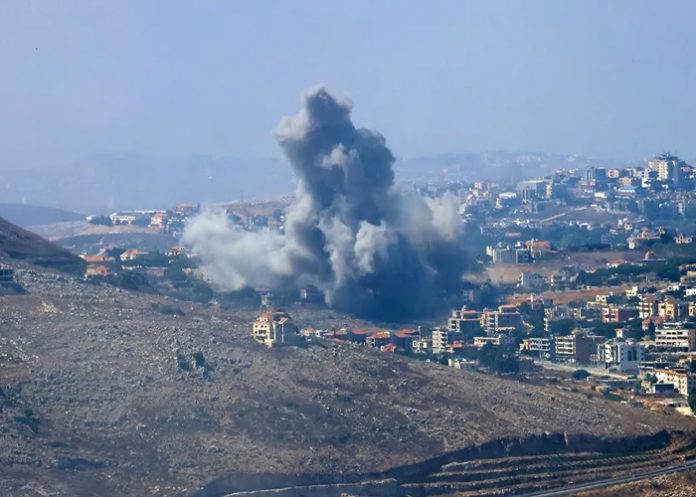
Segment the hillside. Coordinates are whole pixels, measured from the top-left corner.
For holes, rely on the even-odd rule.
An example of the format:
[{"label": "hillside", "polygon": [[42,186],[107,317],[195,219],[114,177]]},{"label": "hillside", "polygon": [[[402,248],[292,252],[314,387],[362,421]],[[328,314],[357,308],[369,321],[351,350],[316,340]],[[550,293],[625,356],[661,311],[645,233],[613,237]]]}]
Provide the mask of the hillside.
[{"label": "hillside", "polygon": [[[257,312],[253,310],[230,313],[219,309],[135,294],[37,270],[21,265],[18,276],[29,295],[0,297],[0,403],[0,495],[17,493],[29,481],[47,495],[75,496],[184,495],[220,477],[246,473],[276,475],[323,475],[327,478],[379,471],[500,438],[519,438],[546,433],[570,433],[615,437],[650,434],[663,429],[690,429],[687,419],[659,414],[552,387],[542,387],[358,348],[317,341],[304,346],[266,350],[248,338],[249,324]],[[349,321],[328,311],[290,310],[299,323],[339,327]],[[154,309],[153,304],[176,306],[184,315],[173,315],[165,308]]]},{"label": "hillside", "polygon": [[0,216],[12,223],[25,228],[32,226],[72,221],[84,220],[84,215],[56,208],[32,205],[8,203],[0,203]]},{"label": "hillside", "polygon": [[0,217],[0,258],[9,258],[24,261],[41,266],[75,274],[81,274],[84,269],[84,262],[79,257],[31,232],[19,227]]}]

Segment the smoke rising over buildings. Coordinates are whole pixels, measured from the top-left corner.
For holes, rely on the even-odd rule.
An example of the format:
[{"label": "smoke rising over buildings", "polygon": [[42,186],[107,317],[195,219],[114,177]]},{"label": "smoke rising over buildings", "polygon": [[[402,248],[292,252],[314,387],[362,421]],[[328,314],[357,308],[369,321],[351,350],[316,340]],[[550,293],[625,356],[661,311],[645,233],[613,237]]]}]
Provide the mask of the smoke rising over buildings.
[{"label": "smoke rising over buildings", "polygon": [[297,115],[283,118],[275,131],[276,138],[299,180],[295,199],[287,211],[284,233],[244,231],[233,227],[222,212],[205,212],[190,223],[184,238],[202,258],[205,271],[212,280],[225,289],[234,290],[249,286],[268,286],[274,288],[290,288],[313,284],[325,293],[327,304],[337,309],[368,317],[393,320],[425,316],[434,310],[438,295],[456,288],[460,282],[465,256],[458,247],[459,219],[456,201],[448,197],[430,199],[396,192],[394,188],[393,156],[382,135],[375,131],[355,127],[351,120],[351,103],[318,86],[303,96],[303,106]]}]

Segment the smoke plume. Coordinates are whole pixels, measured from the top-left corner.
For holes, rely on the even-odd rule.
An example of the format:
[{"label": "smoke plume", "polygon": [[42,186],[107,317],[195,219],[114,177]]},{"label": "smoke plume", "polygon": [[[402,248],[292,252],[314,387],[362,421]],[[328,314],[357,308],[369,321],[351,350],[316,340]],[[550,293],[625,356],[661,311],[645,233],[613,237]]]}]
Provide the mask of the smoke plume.
[{"label": "smoke plume", "polygon": [[382,135],[375,131],[355,127],[351,120],[351,103],[319,87],[306,92],[298,115],[283,118],[275,131],[276,138],[299,180],[295,199],[287,210],[284,233],[246,231],[232,226],[224,213],[207,212],[190,221],[183,238],[202,258],[206,274],[224,289],[235,290],[248,286],[267,286],[273,288],[297,288],[311,283],[323,291],[328,305],[361,316],[389,320],[404,320],[431,315],[441,294],[459,286],[465,256],[458,248],[459,219],[456,201],[450,197],[432,199],[397,193],[394,188],[393,156]]}]

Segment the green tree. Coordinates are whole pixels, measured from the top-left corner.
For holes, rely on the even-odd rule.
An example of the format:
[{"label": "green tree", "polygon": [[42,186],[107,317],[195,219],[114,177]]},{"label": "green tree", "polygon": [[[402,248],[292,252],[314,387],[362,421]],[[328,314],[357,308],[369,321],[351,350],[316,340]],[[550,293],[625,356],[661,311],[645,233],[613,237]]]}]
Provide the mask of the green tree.
[{"label": "green tree", "polygon": [[589,372],[586,370],[582,369],[578,369],[573,372],[572,377],[577,380],[583,380],[591,376]]},{"label": "green tree", "polygon": [[696,414],[696,391],[691,391],[688,396],[688,403],[691,410],[693,414]]}]

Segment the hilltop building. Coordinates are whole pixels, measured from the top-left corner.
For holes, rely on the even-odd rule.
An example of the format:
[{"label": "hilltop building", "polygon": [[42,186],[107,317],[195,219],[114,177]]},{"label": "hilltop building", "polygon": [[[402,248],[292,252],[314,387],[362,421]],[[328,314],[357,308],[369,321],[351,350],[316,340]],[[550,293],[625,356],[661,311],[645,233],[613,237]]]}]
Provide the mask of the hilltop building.
[{"label": "hilltop building", "polygon": [[299,335],[299,331],[288,313],[281,310],[267,312],[258,317],[253,323],[252,328],[252,336],[256,341],[269,347],[271,347],[279,343],[285,343],[294,341]]}]

